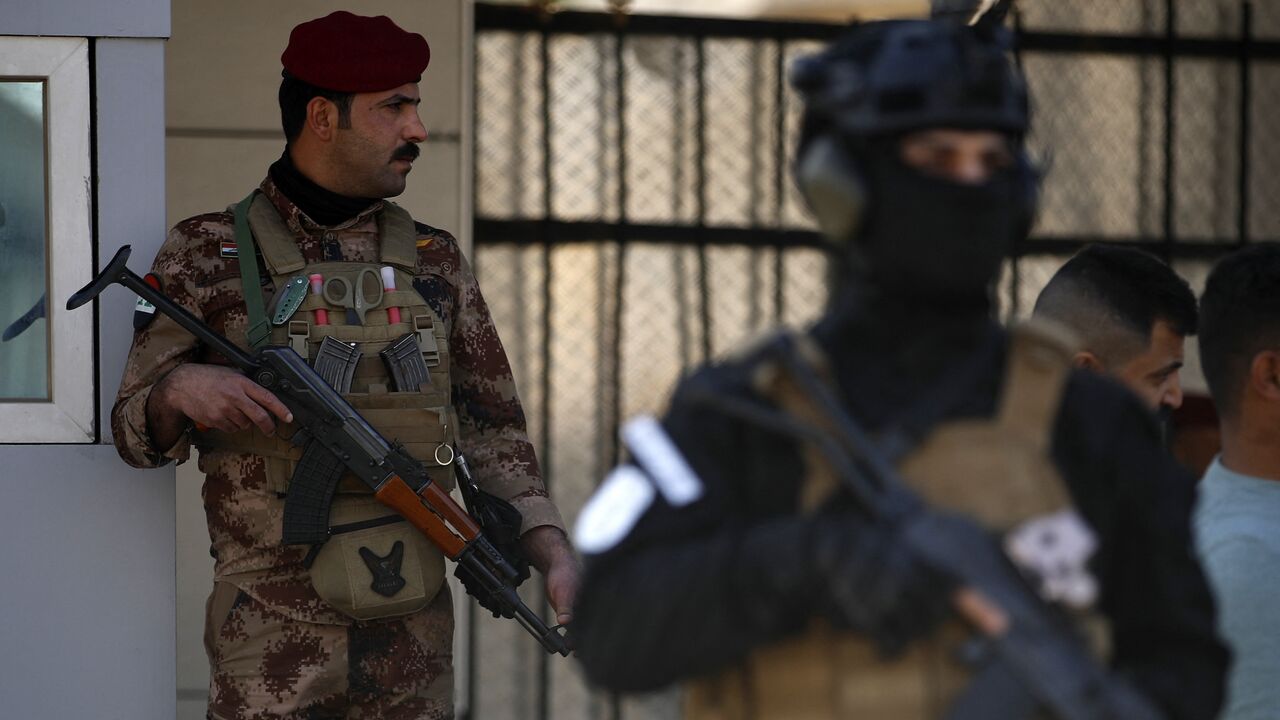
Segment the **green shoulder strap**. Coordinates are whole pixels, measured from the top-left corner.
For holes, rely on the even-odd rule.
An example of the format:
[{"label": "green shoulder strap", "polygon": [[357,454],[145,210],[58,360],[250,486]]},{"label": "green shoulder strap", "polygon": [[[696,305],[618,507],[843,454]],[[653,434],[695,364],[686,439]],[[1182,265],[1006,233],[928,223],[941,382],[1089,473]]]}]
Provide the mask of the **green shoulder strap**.
[{"label": "green shoulder strap", "polygon": [[270,336],[270,326],[267,319],[253,240],[248,221],[248,211],[258,191],[254,190],[236,205],[234,213],[235,238],[243,288],[242,292],[247,310],[248,322],[246,334],[250,347],[255,350],[265,345]]}]

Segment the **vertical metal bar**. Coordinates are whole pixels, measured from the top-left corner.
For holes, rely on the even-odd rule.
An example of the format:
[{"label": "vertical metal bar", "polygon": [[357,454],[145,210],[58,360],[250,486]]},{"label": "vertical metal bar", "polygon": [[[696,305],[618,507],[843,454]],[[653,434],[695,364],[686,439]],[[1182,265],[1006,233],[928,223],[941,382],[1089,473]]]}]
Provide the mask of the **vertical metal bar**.
[{"label": "vertical metal bar", "polygon": [[[686,119],[685,74],[686,70],[685,55],[685,39],[675,37],[675,71],[673,75],[673,179],[673,223],[680,224],[685,220],[685,141]],[[672,248],[673,267],[677,313],[678,344],[681,372],[692,365],[692,344],[689,329],[691,318],[688,305],[688,290],[686,286],[685,247],[677,245]]]},{"label": "vertical metal bar", "polygon": [[[774,227],[780,230],[784,224],[784,216],[786,185],[786,179],[789,173],[787,165],[787,140],[786,133],[787,105],[785,67],[786,43],[784,37],[779,36],[776,41],[774,100],[775,104],[774,187]],[[774,280],[773,319],[775,324],[781,324],[784,312],[785,260],[784,249],[780,246],[775,248],[774,263]]]},{"label": "vertical metal bar", "polygon": [[[464,600],[458,604],[465,617],[466,631],[466,661],[465,665],[466,681],[464,689],[465,708],[459,715],[458,720],[473,720],[476,716],[475,710],[478,663],[476,657],[478,645],[476,603],[464,595]],[[474,275],[478,278],[482,272],[480,248],[482,244],[476,240],[474,202],[478,194],[478,173],[471,172],[472,216],[463,220],[471,223],[472,253],[472,263]],[[480,125],[479,76],[473,70],[471,74],[472,80],[470,97],[471,109],[472,137],[474,143],[478,143]],[[471,60],[473,69],[479,66],[481,31],[475,27],[473,18],[472,30],[474,39],[472,46]]]},{"label": "vertical metal bar", "polygon": [[478,663],[476,659],[476,650],[478,646],[477,620],[476,603],[468,599],[463,604],[466,613],[467,633],[466,641],[468,649],[466,666],[467,678],[465,694],[467,703],[464,712],[460,714],[459,720],[474,720],[477,716],[475,711]]},{"label": "vertical metal bar", "polygon": [[[1008,319],[1012,321],[1017,318],[1020,310],[1021,266],[1023,252],[1026,244],[1026,239],[1020,235],[1015,236],[1011,250],[1010,265],[1010,303]],[[1023,30],[1023,20],[1020,8],[1015,6],[1013,10],[1013,22],[1015,33],[1015,41],[1013,51],[1014,62],[1020,73],[1025,74],[1021,41]]]},{"label": "vertical metal bar", "polygon": [[1175,0],[1166,0],[1166,24],[1164,56],[1165,106],[1165,136],[1164,140],[1165,168],[1163,231],[1164,235],[1162,251],[1166,262],[1172,262],[1174,239],[1174,204],[1176,200],[1175,124],[1175,66],[1174,43],[1176,35],[1176,17]]},{"label": "vertical metal bar", "polygon": [[[761,66],[763,59],[763,41],[752,40],[749,57],[750,67],[748,87],[749,99],[749,140],[747,146],[749,150],[749,187],[748,210],[750,227],[757,229],[761,227],[761,183],[763,174],[760,155],[762,130],[761,125],[765,120],[760,95],[762,77]],[[758,244],[749,249],[749,281],[747,289],[749,310],[748,323],[752,331],[758,331],[762,326],[763,311],[760,292],[762,283],[760,263],[763,258],[763,250]]]},{"label": "vertical metal bar", "polygon": [[[611,274],[611,259],[606,251],[605,242],[600,242],[597,266],[598,327],[596,344],[598,401],[596,409],[598,434],[595,443],[598,455],[598,466],[597,478],[603,478],[616,462],[617,452],[617,438],[609,429],[615,413],[617,378],[616,368],[610,364],[612,338],[620,329],[609,325],[617,319],[612,311],[606,312]],[[609,171],[609,153],[607,148],[609,108],[609,75],[606,59],[609,55],[609,35],[596,33],[593,38],[596,73],[594,79],[597,96],[595,111],[595,129],[598,142],[598,176],[596,201],[603,218],[609,203],[609,189],[606,181]]]},{"label": "vertical metal bar", "polygon": [[614,439],[614,451],[612,461],[615,465],[620,459],[617,439],[622,417],[622,325],[625,315],[624,307],[627,251],[625,227],[628,223],[627,207],[629,198],[627,145],[628,139],[626,115],[627,107],[624,33],[621,25],[615,34],[615,69],[616,121],[618,128],[618,182],[617,187],[618,217],[615,239],[617,256],[614,315],[615,334],[613,338],[612,357],[614,384],[614,410],[611,426],[611,435]]},{"label": "vertical metal bar", "polygon": [[1249,150],[1251,139],[1251,75],[1252,13],[1253,8],[1251,0],[1244,0],[1242,4],[1239,73],[1240,90],[1238,146],[1238,194],[1237,243],[1242,246],[1248,243],[1250,180]]},{"label": "vertical metal bar", "polygon": [[[618,221],[615,227],[616,263],[614,316],[614,332],[611,362],[613,366],[613,411],[611,422],[612,463],[616,464],[620,459],[619,434],[622,412],[622,336],[623,332],[625,287],[626,245],[623,227],[627,221],[628,184],[627,179],[625,76],[624,27],[619,23],[615,35],[614,58],[615,66],[614,89],[616,96],[616,121],[618,125]],[[610,713],[613,720],[621,720],[622,714],[621,698],[616,692],[610,696]]]},{"label": "vertical metal bar", "polygon": [[[1135,58],[1139,68],[1139,94],[1138,99],[1139,127],[1137,135],[1137,153],[1138,157],[1136,182],[1137,184],[1136,223],[1139,238],[1146,238],[1149,229],[1148,220],[1151,203],[1149,182],[1151,174],[1150,130],[1152,105],[1151,100],[1152,93],[1148,70],[1150,61],[1146,54]],[[1141,9],[1141,27],[1144,34],[1153,32],[1152,0],[1142,0]]]},{"label": "vertical metal bar", "polygon": [[[509,189],[512,206],[507,210],[515,215],[523,214],[522,180],[528,174],[525,129],[520,123],[513,123],[511,138],[512,166],[509,180]],[[515,39],[515,51],[509,76],[512,86],[512,107],[510,111],[513,118],[525,117],[528,101],[525,87],[526,77],[526,65],[523,61],[523,56],[532,38],[529,33],[519,33]],[[515,320],[515,333],[518,340],[518,352],[524,367],[531,367],[531,360],[527,308],[531,303],[521,302],[516,309]],[[525,273],[517,272],[512,279],[517,298],[525,298]],[[517,249],[516,254],[519,263],[523,261],[523,252]]]},{"label": "vertical metal bar", "polygon": [[[540,44],[541,94],[542,98],[543,212],[542,239],[543,300],[541,370],[541,424],[543,429],[541,459],[545,487],[550,493],[552,470],[552,368],[553,284],[552,241],[550,224],[553,214],[552,142],[551,137],[551,78],[550,29],[544,25],[541,31]],[[538,666],[537,718],[547,720],[549,713],[550,683],[548,653],[538,653]],[[547,603],[540,601],[537,605],[542,620],[547,621]],[[538,597],[545,596],[545,578],[540,578],[538,585]]]},{"label": "vertical metal bar", "polygon": [[[611,413],[608,408],[610,402],[608,389],[613,386],[606,363],[606,347],[611,331],[609,325],[612,315],[605,311],[608,293],[609,259],[604,244],[600,243],[598,247],[596,266],[596,307],[600,308],[596,318],[596,331],[594,351],[596,360],[596,386],[595,422],[596,434],[594,438],[595,458],[595,478],[604,478],[610,468],[612,451],[607,430]],[[608,113],[606,93],[605,48],[606,35],[594,35],[592,39],[592,49],[596,63],[595,87],[597,91],[594,113],[594,128],[601,150],[597,153],[599,177],[603,178],[607,171],[607,153],[602,150],[607,132],[605,120]],[[607,194],[606,182],[596,182],[596,202],[602,213],[607,204]]]},{"label": "vertical metal bar", "polygon": [[[466,645],[467,649],[466,674],[467,682],[462,692],[467,704],[458,715],[458,720],[474,720],[476,715],[476,672],[481,665],[476,660],[476,648],[480,648],[480,637],[476,630],[476,602],[467,600],[458,603],[467,627]],[[472,14],[471,75],[471,126],[472,158],[474,158],[475,145],[480,142],[480,76],[474,71],[480,64],[480,45],[482,32],[475,25],[475,14]],[[471,224],[471,269],[477,279],[484,271],[480,251],[481,244],[475,233],[475,198],[479,196],[480,180],[472,166],[471,179],[471,217],[464,220]]]},{"label": "vertical metal bar", "polygon": [[596,129],[598,133],[599,161],[597,170],[598,174],[596,185],[598,207],[601,218],[607,217],[610,198],[609,185],[608,181],[610,152],[607,146],[610,116],[610,89],[612,85],[607,60],[612,54],[610,47],[611,36],[604,34],[594,35],[597,62],[594,81],[598,90],[596,112]]},{"label": "vertical metal bar", "polygon": [[[696,225],[700,230],[706,226],[707,203],[706,80],[705,36],[699,35],[696,39],[695,69],[696,91],[696,189],[697,211]],[[708,270],[707,245],[700,239],[697,247],[700,314],[702,325],[702,359],[705,363],[712,356],[710,296]]]}]

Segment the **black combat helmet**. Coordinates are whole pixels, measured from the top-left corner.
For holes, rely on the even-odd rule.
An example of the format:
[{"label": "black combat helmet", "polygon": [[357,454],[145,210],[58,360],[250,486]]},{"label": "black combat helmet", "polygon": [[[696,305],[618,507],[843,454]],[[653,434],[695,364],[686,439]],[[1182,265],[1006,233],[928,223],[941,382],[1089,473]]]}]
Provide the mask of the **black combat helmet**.
[{"label": "black combat helmet", "polygon": [[[896,20],[855,25],[826,50],[795,63],[791,77],[805,104],[795,168],[797,182],[824,233],[841,258],[837,281],[846,285],[873,286],[882,294],[983,299],[1016,240],[1027,235],[1036,206],[1038,175],[1026,155],[1024,141],[1030,122],[1026,86],[1009,56],[1010,33],[987,15],[974,26],[939,20]],[[905,164],[900,149],[902,139],[913,132],[934,129],[999,132],[1007,137],[1014,162],[978,184],[925,176]]]},{"label": "black combat helmet", "polygon": [[969,26],[930,20],[899,20],[858,25],[824,52],[799,60],[792,70],[792,83],[804,99],[808,124],[832,126],[853,137],[868,137],[898,133],[928,127],[999,130],[1017,135],[1025,134],[1030,124],[1026,86],[1008,56],[1011,35],[1002,27],[985,24]]}]

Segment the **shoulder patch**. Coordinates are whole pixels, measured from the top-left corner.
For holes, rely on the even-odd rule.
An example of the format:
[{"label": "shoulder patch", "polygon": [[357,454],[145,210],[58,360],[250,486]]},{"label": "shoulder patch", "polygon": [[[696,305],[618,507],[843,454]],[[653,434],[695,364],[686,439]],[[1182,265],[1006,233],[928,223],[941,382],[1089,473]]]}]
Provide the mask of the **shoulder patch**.
[{"label": "shoulder patch", "polygon": [[442,245],[446,246],[453,245],[458,245],[455,237],[449,232],[445,230],[431,226],[415,220],[414,225],[417,237],[416,246],[420,249],[435,245]]},{"label": "shoulder patch", "polygon": [[646,415],[629,420],[621,430],[622,439],[638,463],[644,467],[667,502],[674,507],[685,506],[699,499],[703,492],[702,483],[661,425],[653,416]]},{"label": "shoulder patch", "polygon": [[[141,330],[145,328],[156,318],[156,306],[139,295],[135,304],[135,309],[133,317],[133,325],[135,330]],[[161,281],[159,277],[153,273],[149,273],[143,277],[145,283],[158,292],[163,292]]]},{"label": "shoulder patch", "polygon": [[639,519],[651,505],[656,496],[655,487],[640,469],[632,465],[625,465],[614,469],[605,479],[580,512],[574,527],[573,537],[575,546],[584,554],[598,554],[613,548],[629,534]]}]

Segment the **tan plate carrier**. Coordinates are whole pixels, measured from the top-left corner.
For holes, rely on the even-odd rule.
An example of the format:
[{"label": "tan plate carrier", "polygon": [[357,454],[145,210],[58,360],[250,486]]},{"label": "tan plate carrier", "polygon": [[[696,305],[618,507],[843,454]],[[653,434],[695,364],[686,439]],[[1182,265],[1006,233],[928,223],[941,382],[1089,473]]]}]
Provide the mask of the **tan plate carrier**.
[{"label": "tan plate carrier", "polygon": [[[401,443],[412,456],[424,464],[431,479],[449,490],[454,487],[448,334],[444,323],[412,286],[416,262],[416,229],[409,213],[387,201],[378,216],[380,263],[338,262],[306,263],[290,230],[268,199],[259,193],[248,210],[249,226],[277,289],[295,275],[319,273],[326,279],[344,276],[354,289],[360,270],[388,265],[394,269],[397,290],[385,290],[381,303],[367,312],[364,325],[346,325],[345,309],[328,303],[322,294],[309,293],[291,320],[271,328],[270,344],[291,346],[308,361],[326,336],[347,343],[359,343],[362,352],[349,393],[343,396],[386,440]],[[318,594],[337,609],[359,620],[412,613],[427,606],[444,582],[444,559],[439,549],[405,521],[332,536],[317,553],[309,571]],[[212,430],[196,433],[196,445],[264,456],[269,488],[284,494],[303,450],[286,440],[297,428],[286,425],[272,438],[253,428],[231,434]],[[416,333],[432,378],[415,390],[394,390],[379,351],[408,333]],[[373,499],[370,488],[348,472],[341,480],[331,508],[330,527],[338,527],[396,515]],[[374,574],[360,554],[362,546],[381,559],[401,552],[399,573],[406,583],[389,598],[373,589]],[[388,324],[387,307],[399,307],[402,323]],[[329,324],[319,325],[313,321],[316,309],[326,309]]]},{"label": "tan plate carrier", "polygon": [[[971,633],[960,621],[950,620],[930,638],[917,642],[893,661],[881,660],[870,641],[817,622],[802,636],[759,650],[724,673],[692,683],[686,696],[686,720],[911,720],[942,717],[951,700],[968,684],[969,670],[955,660],[957,648]],[[991,530],[1003,532],[1033,517],[1052,513],[1069,506],[1069,495],[1049,456],[1051,435],[1069,371],[1072,345],[1068,335],[1055,326],[1027,323],[1013,329],[999,410],[993,418],[960,420],[941,425],[898,466],[909,486],[931,505],[967,515]],[[810,422],[821,416],[812,404],[776,366],[765,366],[756,375],[756,390],[799,419]],[[812,512],[837,490],[837,479],[815,446],[804,448],[806,474],[801,494],[802,511]],[[800,338],[804,357],[824,371],[826,362],[813,342]]]}]

